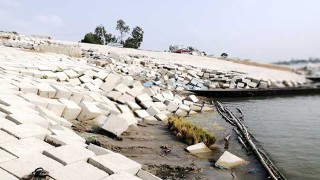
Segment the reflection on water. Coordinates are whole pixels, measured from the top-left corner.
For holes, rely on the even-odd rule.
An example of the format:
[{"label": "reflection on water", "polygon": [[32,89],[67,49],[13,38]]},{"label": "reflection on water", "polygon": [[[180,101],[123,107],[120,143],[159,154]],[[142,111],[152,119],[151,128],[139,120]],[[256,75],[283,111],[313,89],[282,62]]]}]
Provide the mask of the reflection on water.
[{"label": "reflection on water", "polygon": [[[263,147],[273,160],[278,168],[283,172],[288,179],[319,179],[320,173],[320,96],[293,96],[289,97],[282,97],[258,99],[253,98],[247,99],[228,99],[220,100],[223,104],[233,110],[237,107],[240,107],[244,113],[245,124],[249,127]],[[217,134],[218,138],[223,138],[225,125],[220,125],[217,119],[222,119],[218,113],[211,113],[194,119],[208,130]]]}]

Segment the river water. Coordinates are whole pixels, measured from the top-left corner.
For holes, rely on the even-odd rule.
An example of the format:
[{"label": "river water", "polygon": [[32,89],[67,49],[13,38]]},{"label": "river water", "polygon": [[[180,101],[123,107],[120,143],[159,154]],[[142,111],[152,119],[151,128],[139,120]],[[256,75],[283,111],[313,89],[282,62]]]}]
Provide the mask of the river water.
[{"label": "river water", "polygon": [[[240,99],[234,98],[218,100],[225,106],[235,112],[236,107],[240,108],[244,113],[244,121],[248,128],[253,132],[260,144],[278,167],[288,179],[302,180],[320,179],[320,95],[314,96],[295,96],[281,97],[259,98],[252,98]],[[221,118],[218,113],[209,113],[192,120],[195,123],[210,130],[214,127],[219,127],[217,124]],[[224,128],[216,128],[217,131]]]}]

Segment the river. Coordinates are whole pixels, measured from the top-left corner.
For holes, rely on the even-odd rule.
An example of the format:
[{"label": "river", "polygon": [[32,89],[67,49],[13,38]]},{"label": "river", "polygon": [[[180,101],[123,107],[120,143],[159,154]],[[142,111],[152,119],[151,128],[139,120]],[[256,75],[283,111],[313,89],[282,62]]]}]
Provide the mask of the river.
[{"label": "river", "polygon": [[[247,126],[255,135],[260,144],[269,155],[276,165],[288,179],[299,180],[311,180],[320,178],[320,95],[314,96],[295,96],[281,97],[259,98],[244,98],[240,99],[234,98],[220,100],[220,102],[234,112],[236,107],[240,108],[244,113],[244,121]],[[217,123],[221,122],[221,116],[217,113],[209,113],[192,120],[195,123],[206,128],[217,127]],[[224,128],[216,128],[218,131]],[[253,175],[251,178],[255,179]]]}]

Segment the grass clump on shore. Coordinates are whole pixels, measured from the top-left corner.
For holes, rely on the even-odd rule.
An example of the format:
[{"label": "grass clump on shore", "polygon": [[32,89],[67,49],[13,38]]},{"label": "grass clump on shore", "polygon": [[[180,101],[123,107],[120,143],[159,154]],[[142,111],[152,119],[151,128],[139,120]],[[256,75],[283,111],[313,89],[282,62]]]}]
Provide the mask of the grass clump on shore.
[{"label": "grass clump on shore", "polygon": [[209,147],[213,145],[216,141],[216,140],[215,136],[207,132],[207,131],[200,127],[194,125],[188,122],[182,121],[184,120],[172,116],[168,118],[168,124],[169,128],[176,136],[182,140],[187,144],[190,145],[196,144],[202,142],[208,146]]}]

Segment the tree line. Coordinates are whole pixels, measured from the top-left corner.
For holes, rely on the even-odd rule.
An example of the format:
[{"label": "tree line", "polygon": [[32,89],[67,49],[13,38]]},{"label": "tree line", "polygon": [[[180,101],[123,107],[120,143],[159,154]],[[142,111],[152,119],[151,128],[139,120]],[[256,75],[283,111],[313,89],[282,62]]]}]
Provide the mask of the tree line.
[{"label": "tree line", "polygon": [[110,43],[116,43],[118,42],[124,46],[122,47],[130,48],[134,48],[136,49],[140,47],[142,42],[143,42],[143,36],[144,32],[141,27],[137,26],[133,28],[131,32],[129,38],[125,39],[126,35],[128,35],[130,31],[130,27],[121,19],[117,21],[117,24],[115,29],[119,31],[120,35],[118,38],[114,35],[110,33],[107,32],[105,28],[102,24],[97,26],[94,31],[95,32],[90,32],[86,34],[85,35],[81,42],[86,43],[97,44],[106,45]]}]

